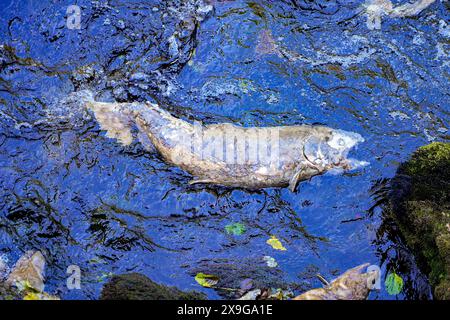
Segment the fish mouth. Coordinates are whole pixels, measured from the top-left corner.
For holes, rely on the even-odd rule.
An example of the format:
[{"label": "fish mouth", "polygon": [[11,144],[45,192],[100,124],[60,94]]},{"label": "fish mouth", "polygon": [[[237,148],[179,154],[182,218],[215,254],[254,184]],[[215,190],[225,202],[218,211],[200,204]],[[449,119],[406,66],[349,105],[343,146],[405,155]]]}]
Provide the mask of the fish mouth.
[{"label": "fish mouth", "polygon": [[351,132],[338,129],[333,131],[333,133],[344,138],[348,147],[344,147],[344,148],[337,157],[333,159],[337,161],[331,161],[330,166],[340,168],[346,170],[352,170],[363,167],[369,165],[369,162],[352,158],[347,157],[351,150],[356,150],[359,144],[364,142],[365,140],[361,134],[355,132]]},{"label": "fish mouth", "polygon": [[342,171],[343,170],[351,170],[363,167],[369,165],[369,162],[359,160],[347,157],[351,149],[356,149],[358,144],[364,142],[365,140],[359,133],[351,132],[338,129],[332,131],[332,137],[326,141],[320,138],[313,137],[307,141],[303,149],[303,153],[304,157],[312,166],[316,167],[319,171],[330,170]]},{"label": "fish mouth", "polygon": [[345,165],[347,168],[347,170],[352,170],[368,166],[369,164],[370,166],[370,162],[359,160],[352,158],[347,158],[345,162],[346,162]]}]

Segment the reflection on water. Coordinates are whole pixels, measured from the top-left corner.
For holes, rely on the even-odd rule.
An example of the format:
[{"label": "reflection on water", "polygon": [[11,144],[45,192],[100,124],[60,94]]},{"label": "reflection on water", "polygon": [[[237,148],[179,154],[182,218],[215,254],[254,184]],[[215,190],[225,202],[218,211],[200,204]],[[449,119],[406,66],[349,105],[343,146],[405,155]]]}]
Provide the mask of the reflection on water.
[{"label": "reflection on water", "polygon": [[406,299],[423,300],[432,299],[432,292],[428,283],[426,276],[419,271],[416,265],[416,261],[401,235],[398,224],[392,212],[388,209],[390,204],[396,205],[408,193],[408,181],[401,181],[403,176],[397,176],[391,180],[381,179],[374,184],[372,191],[375,202],[373,207],[369,211],[369,215],[380,215],[382,219],[376,234],[376,239],[373,241],[377,248],[377,253],[380,258],[381,263],[385,266],[386,270],[401,275],[404,282],[403,292]]},{"label": "reflection on water", "polygon": [[[447,84],[449,79],[449,2],[436,2],[415,18],[384,19],[381,30],[368,31],[361,1],[211,1],[210,5],[199,1],[78,1],[82,11],[81,30],[66,29],[65,12],[71,1],[29,1],[9,0],[1,4],[0,85],[0,252],[14,261],[25,251],[32,248],[43,250],[48,261],[47,287],[65,298],[97,298],[104,280],[110,273],[141,272],[158,282],[186,289],[204,290],[211,298],[228,295],[198,286],[192,276],[196,272],[216,272],[233,285],[229,275],[240,269],[239,280],[248,273],[240,262],[249,260],[264,265],[263,256],[272,256],[279,263],[275,270],[258,270],[263,285],[285,287],[298,292],[321,284],[310,275],[318,272],[330,279],[351,267],[367,262],[381,265],[383,274],[395,264],[397,270],[411,274],[399,299],[427,296],[429,291],[420,278],[413,259],[394,233],[385,236],[381,213],[376,209],[367,214],[376,201],[370,190],[379,179],[392,177],[398,165],[417,147],[433,140],[448,140],[449,93]],[[367,140],[351,156],[371,162],[370,167],[342,175],[325,175],[300,184],[299,191],[294,194],[285,189],[267,189],[254,192],[208,186],[188,186],[189,175],[163,162],[158,154],[146,152],[139,143],[124,147],[109,139],[71,93],[85,89],[95,92],[97,101],[157,101],[167,110],[185,119],[212,122],[229,121],[244,125],[283,125],[319,123],[361,134]],[[82,268],[82,290],[69,291],[65,286],[66,268],[73,263]],[[224,226],[237,222],[247,226],[243,235],[228,235]],[[265,242],[274,234],[288,250],[276,251]],[[394,298],[383,289],[370,295],[371,299]]]}]

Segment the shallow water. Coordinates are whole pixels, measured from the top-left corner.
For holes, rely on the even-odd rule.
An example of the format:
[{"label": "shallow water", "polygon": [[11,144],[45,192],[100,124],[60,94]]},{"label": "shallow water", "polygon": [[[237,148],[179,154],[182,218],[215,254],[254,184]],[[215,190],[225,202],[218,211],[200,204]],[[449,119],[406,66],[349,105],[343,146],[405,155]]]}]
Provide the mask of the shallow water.
[{"label": "shallow water", "polygon": [[[419,146],[435,141],[449,141],[449,48],[450,44],[449,3],[437,1],[415,18],[383,18],[381,30],[368,30],[361,1],[212,1],[213,11],[200,1],[133,1],[77,1],[82,13],[81,30],[66,27],[66,9],[73,1],[0,0],[0,254],[13,263],[26,249],[42,249],[47,259],[47,290],[67,299],[79,298],[96,299],[110,275],[134,271],[144,273],[156,282],[204,292],[211,298],[229,297],[228,293],[200,287],[193,278],[197,272],[218,274],[229,288],[252,276],[263,285],[292,290],[295,294],[320,285],[316,272],[331,280],[347,269],[366,262],[382,267],[382,289],[371,293],[369,299],[397,299],[430,298],[429,286],[399,237],[387,232],[373,187],[395,174],[396,168]],[[189,175],[165,163],[157,154],[145,152],[137,142],[126,148],[109,139],[71,93],[90,89],[100,101],[154,101],[181,118],[208,122],[230,121],[244,125],[283,125],[320,123],[361,134],[366,139],[350,156],[370,162],[370,166],[341,175],[323,175],[302,183],[296,193],[277,188],[256,191],[187,185]],[[388,295],[383,284],[387,272],[397,271],[405,280],[404,292],[396,296]],[[77,264],[82,270],[82,290],[66,289],[66,267]],[[224,226],[237,222],[247,226],[244,235],[228,235]],[[287,250],[276,251],[265,242],[275,234]],[[263,256],[274,257],[279,266],[268,269]]]}]

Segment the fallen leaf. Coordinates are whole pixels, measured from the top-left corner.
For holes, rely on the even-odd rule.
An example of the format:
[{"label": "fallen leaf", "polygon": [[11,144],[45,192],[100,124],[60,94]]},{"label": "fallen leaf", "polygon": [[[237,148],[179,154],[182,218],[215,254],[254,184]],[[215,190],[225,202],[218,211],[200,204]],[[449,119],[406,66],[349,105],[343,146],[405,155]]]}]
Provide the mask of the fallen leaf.
[{"label": "fallen leaf", "polygon": [[391,295],[395,295],[399,294],[402,290],[403,286],[403,280],[398,274],[394,273],[389,273],[385,281],[385,285],[387,292]]},{"label": "fallen leaf", "polygon": [[108,278],[112,277],[115,275],[111,272],[107,273],[103,271],[101,275],[97,277],[97,282],[101,283],[102,282]]},{"label": "fallen leaf", "polygon": [[269,295],[268,299],[282,300],[286,300],[292,298],[294,295],[292,291],[288,290],[282,290],[281,288],[277,288],[277,289],[272,288],[271,290],[271,294]]},{"label": "fallen leaf", "polygon": [[243,291],[247,291],[253,288],[253,280],[248,278],[243,280],[242,280],[240,284],[240,289]]},{"label": "fallen leaf", "polygon": [[270,256],[264,256],[263,259],[266,263],[268,267],[273,268],[277,267],[278,265],[278,264],[274,258]]},{"label": "fallen leaf", "polygon": [[265,242],[274,248],[274,249],[284,251],[288,250],[282,245],[282,244],[279,239],[275,236],[271,236],[271,238]]},{"label": "fallen leaf", "polygon": [[225,227],[226,232],[229,234],[238,235],[242,235],[246,230],[246,226],[241,223],[234,223],[226,226]]},{"label": "fallen leaf", "polygon": [[23,300],[41,300],[39,293],[31,292],[29,293],[23,297]]},{"label": "fallen leaf", "polygon": [[218,283],[219,279],[217,276],[213,275],[206,274],[202,273],[198,273],[195,277],[195,279],[201,286],[210,288],[211,287],[215,286]]},{"label": "fallen leaf", "polygon": [[59,297],[50,295],[44,292],[44,293],[29,292],[28,294],[23,297],[23,300],[60,300]]},{"label": "fallen leaf", "polygon": [[261,290],[260,289],[256,289],[248,292],[240,298],[237,300],[256,300],[258,296],[262,295],[261,294]]}]

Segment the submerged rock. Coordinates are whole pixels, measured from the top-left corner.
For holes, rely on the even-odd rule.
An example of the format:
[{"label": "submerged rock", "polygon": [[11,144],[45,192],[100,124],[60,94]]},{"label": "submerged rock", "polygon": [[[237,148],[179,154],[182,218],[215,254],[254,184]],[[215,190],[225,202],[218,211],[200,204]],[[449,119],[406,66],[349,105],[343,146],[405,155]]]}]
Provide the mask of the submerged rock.
[{"label": "submerged rock", "polygon": [[21,290],[25,285],[39,292],[44,292],[44,277],[45,259],[41,252],[37,251],[27,251],[16,263],[8,277],[5,283],[10,286],[14,286]]},{"label": "submerged rock", "polygon": [[450,143],[435,142],[418,149],[409,160],[400,166],[395,177],[391,181],[389,198],[384,210],[387,215],[393,218],[398,225],[400,232],[409,248],[413,251],[423,272],[428,275],[430,283],[434,290],[434,298],[439,299],[450,299],[450,169]]},{"label": "submerged rock", "polygon": [[22,299],[22,297],[18,290],[14,290],[14,289],[8,286],[3,283],[0,283],[0,301],[5,300],[18,300]]},{"label": "submerged rock", "polygon": [[170,287],[163,285],[159,285],[144,275],[137,273],[131,273],[129,274],[117,275],[113,276],[109,282],[105,284],[102,290],[100,299],[103,300],[203,300],[207,298],[204,294],[196,292],[184,292],[174,287]]},{"label": "submerged rock", "polygon": [[[29,250],[15,264],[10,273],[6,263],[0,256],[0,300],[15,300],[19,299],[30,300],[59,300],[59,297],[50,295],[44,291],[44,277],[45,259],[40,251],[35,251]],[[7,279],[3,282],[1,281],[5,278]]]}]

